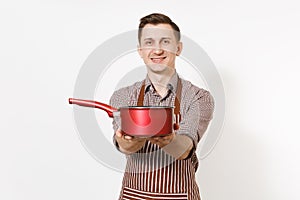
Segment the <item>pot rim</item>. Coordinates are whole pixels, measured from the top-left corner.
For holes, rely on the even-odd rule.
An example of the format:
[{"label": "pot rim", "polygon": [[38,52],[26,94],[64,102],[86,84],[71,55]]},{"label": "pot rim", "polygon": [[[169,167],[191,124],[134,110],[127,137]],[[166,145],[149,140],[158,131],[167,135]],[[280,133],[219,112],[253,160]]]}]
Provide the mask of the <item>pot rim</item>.
[{"label": "pot rim", "polygon": [[118,109],[129,109],[133,110],[138,109],[138,110],[149,109],[174,109],[174,106],[123,106]]}]

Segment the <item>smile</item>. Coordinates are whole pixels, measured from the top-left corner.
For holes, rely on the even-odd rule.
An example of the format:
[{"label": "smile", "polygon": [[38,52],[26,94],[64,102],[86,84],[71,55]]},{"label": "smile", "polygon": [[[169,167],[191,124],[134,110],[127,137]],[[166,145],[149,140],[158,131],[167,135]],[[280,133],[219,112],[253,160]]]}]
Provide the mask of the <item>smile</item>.
[{"label": "smile", "polygon": [[167,57],[157,57],[153,58],[150,58],[152,62],[156,63],[160,63]]}]

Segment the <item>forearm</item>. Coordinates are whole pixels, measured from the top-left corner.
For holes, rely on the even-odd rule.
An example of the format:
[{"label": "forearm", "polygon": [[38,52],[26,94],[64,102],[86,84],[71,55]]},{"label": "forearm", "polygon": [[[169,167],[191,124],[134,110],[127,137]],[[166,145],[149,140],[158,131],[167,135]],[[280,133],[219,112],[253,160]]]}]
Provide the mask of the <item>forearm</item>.
[{"label": "forearm", "polygon": [[142,148],[125,148],[127,147],[123,148],[122,146],[119,146],[119,150],[123,153],[129,155],[136,152]]},{"label": "forearm", "polygon": [[191,138],[185,135],[175,135],[175,136],[171,142],[167,145],[161,148],[166,152],[178,160],[181,160],[187,158],[193,148],[193,142]]},{"label": "forearm", "polygon": [[140,150],[143,146],[145,144],[134,144],[136,145],[128,146],[127,147],[125,144],[123,148],[120,144],[119,146],[119,150],[124,153],[126,154],[130,154],[135,153]]}]

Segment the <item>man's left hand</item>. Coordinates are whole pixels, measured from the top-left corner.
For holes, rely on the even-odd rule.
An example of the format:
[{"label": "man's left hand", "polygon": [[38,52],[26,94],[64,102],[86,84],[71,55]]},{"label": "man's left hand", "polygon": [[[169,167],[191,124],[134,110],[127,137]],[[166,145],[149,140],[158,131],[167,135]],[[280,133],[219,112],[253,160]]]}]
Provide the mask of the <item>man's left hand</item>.
[{"label": "man's left hand", "polygon": [[167,145],[173,140],[175,136],[175,132],[172,132],[171,134],[164,136],[162,136],[152,137],[148,139],[150,142],[157,145],[161,148]]}]

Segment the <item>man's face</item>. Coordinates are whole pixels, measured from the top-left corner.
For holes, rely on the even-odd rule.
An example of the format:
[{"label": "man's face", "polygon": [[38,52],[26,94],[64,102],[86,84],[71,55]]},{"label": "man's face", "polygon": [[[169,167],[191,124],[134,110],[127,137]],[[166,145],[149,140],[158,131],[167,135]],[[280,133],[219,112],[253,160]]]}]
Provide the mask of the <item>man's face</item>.
[{"label": "man's face", "polygon": [[169,24],[159,24],[155,25],[151,24],[148,24],[143,28],[140,40],[140,45],[138,51],[140,55],[149,69],[156,72],[160,72],[166,70],[170,68],[175,69],[175,59],[177,55],[180,55],[182,48],[182,43],[177,41],[175,37],[174,31]]}]

